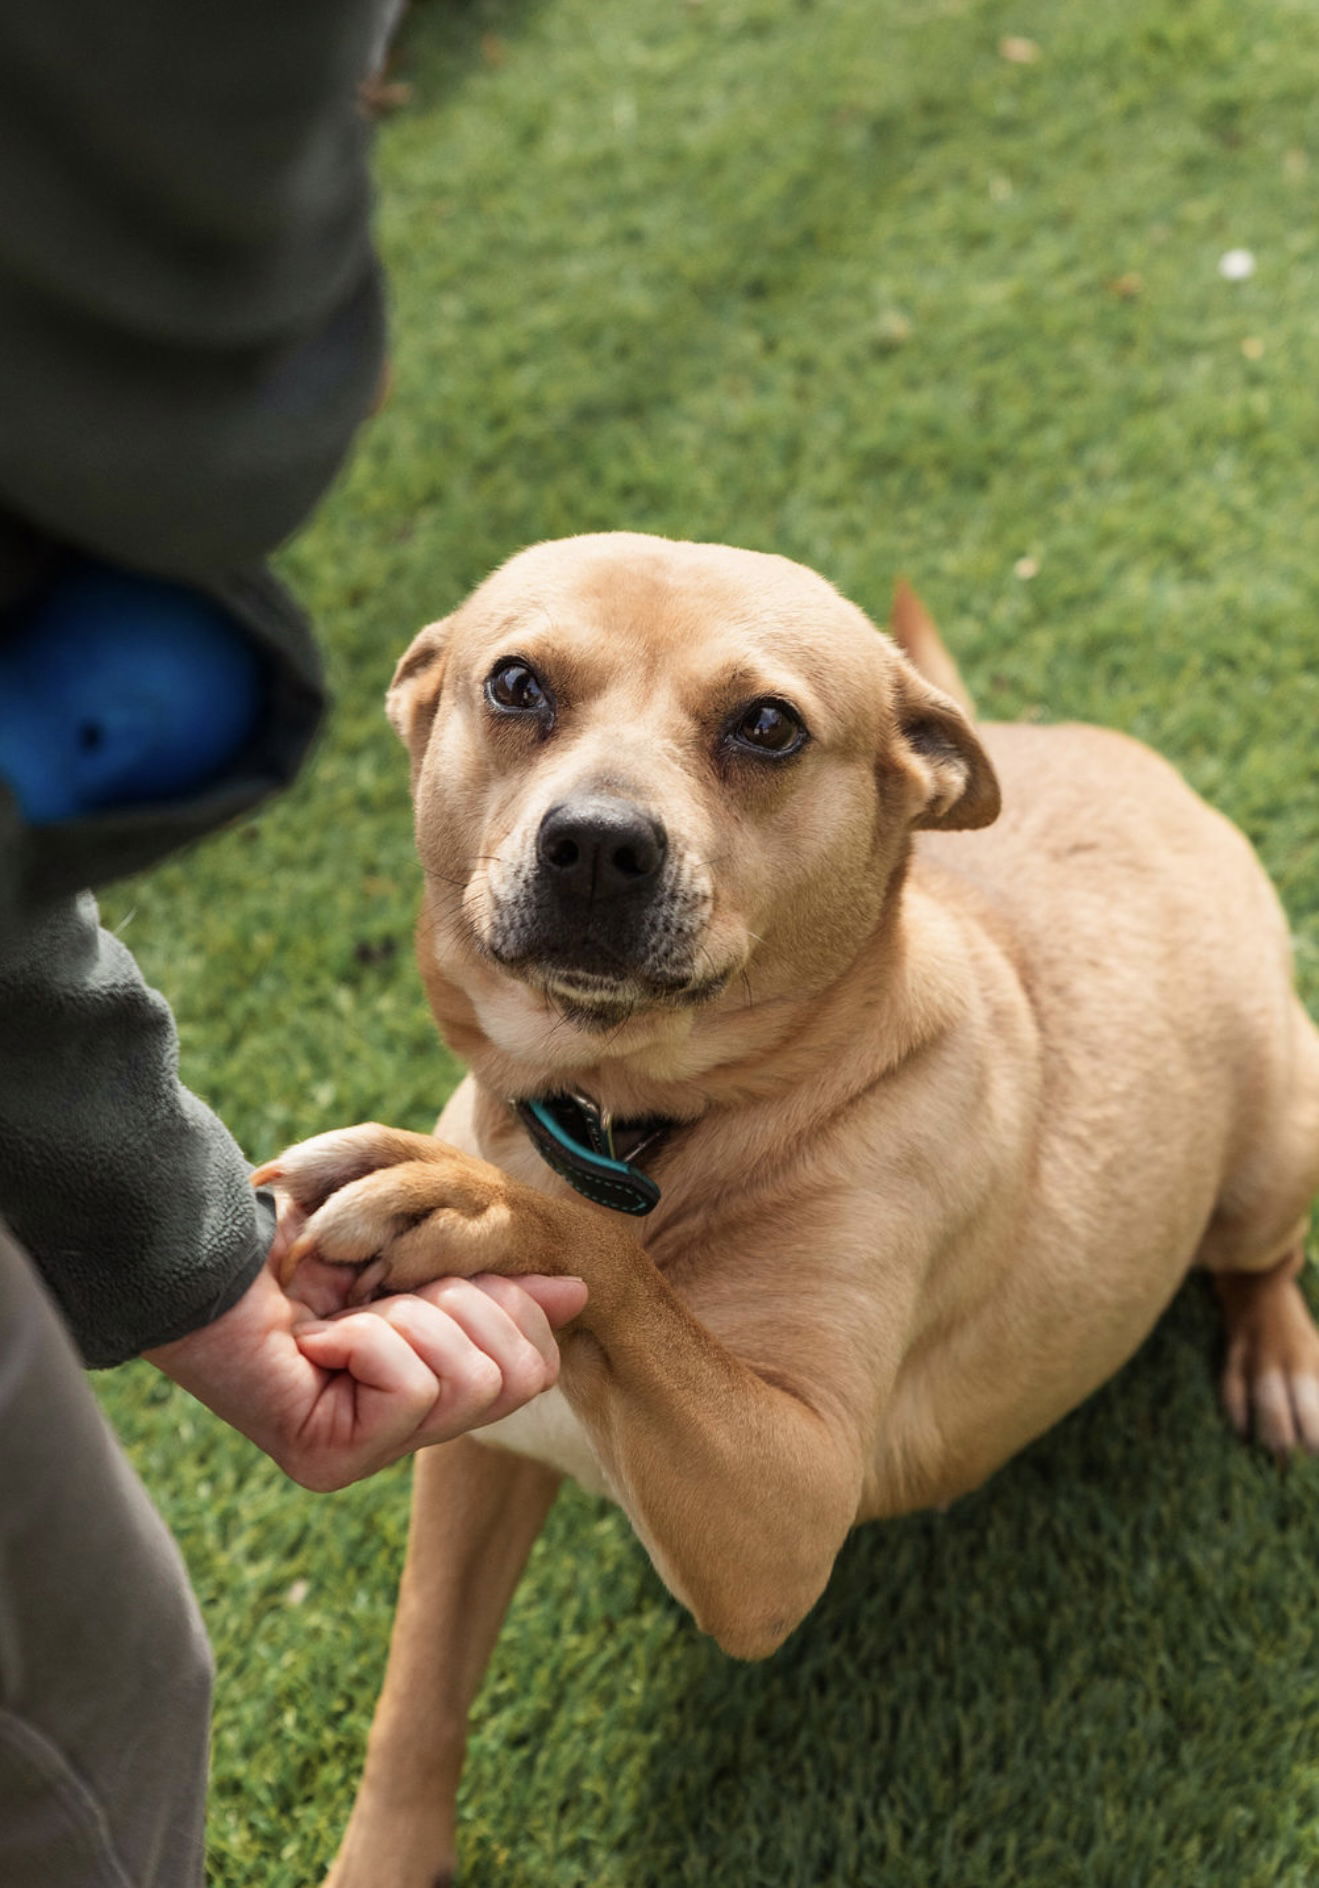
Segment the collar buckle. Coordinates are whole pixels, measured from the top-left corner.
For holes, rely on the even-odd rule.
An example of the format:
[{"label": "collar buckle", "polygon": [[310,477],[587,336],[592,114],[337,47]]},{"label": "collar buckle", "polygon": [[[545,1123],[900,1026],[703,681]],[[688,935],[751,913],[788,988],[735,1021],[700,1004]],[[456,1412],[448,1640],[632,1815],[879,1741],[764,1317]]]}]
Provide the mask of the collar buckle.
[{"label": "collar buckle", "polygon": [[[581,1195],[597,1204],[639,1217],[649,1214],[660,1201],[660,1188],[635,1162],[617,1158],[614,1121],[610,1113],[579,1092],[567,1091],[540,1098],[514,1101],[510,1104],[543,1160]],[[643,1138],[634,1155],[657,1138],[658,1129]]]}]

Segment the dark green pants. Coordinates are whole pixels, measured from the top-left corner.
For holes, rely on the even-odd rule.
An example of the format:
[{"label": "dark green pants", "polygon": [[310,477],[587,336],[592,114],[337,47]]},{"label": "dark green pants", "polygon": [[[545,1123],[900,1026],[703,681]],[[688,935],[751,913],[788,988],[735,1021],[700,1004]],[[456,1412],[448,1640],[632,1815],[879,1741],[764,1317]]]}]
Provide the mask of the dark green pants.
[{"label": "dark green pants", "polygon": [[26,1257],[0,1224],[0,1881],[4,1888],[196,1888],[201,1881],[211,1676],[211,1654],[179,1554],[95,1404],[66,1331]]}]

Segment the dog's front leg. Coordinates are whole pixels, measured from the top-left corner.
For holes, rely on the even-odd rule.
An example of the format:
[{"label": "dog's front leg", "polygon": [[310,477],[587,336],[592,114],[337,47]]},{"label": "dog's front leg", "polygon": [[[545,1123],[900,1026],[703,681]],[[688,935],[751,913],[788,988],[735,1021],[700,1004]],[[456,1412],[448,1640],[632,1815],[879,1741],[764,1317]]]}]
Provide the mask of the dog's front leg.
[{"label": "dog's front leg", "polygon": [[842,1541],[855,1519],[863,1474],[858,1427],[820,1395],[792,1386],[789,1370],[774,1379],[735,1356],[681,1302],[641,1248],[633,1223],[586,1202],[536,1193],[482,1160],[427,1137],[368,1124],[322,1136],[287,1151],[262,1174],[280,1189],[298,1236],[286,1255],[290,1265],[303,1255],[366,1266],[364,1278],[403,1290],[444,1274],[580,1274],[591,1290],[586,1310],[560,1337],[563,1391],[586,1426],[613,1488],[666,1583],[727,1652],[749,1659],[776,1648],[820,1596]]},{"label": "dog's front leg", "polygon": [[562,1340],[562,1388],[590,1434],[612,1485],[664,1581],[729,1655],[753,1660],[771,1654],[810,1610],[828,1581],[837,1552],[856,1518],[862,1478],[859,1447],[842,1420],[740,1360],[692,1314],[638,1249],[633,1248],[629,1289],[587,1311]]},{"label": "dog's front leg", "polygon": [[365,1770],[350,1822],[324,1888],[438,1888],[451,1880],[455,1864],[455,1804],[465,1747],[469,1710],[527,1556],[553,1502],[559,1478],[541,1465],[465,1439],[421,1451],[416,1464],[408,1548],[383,1689],[371,1727]]}]

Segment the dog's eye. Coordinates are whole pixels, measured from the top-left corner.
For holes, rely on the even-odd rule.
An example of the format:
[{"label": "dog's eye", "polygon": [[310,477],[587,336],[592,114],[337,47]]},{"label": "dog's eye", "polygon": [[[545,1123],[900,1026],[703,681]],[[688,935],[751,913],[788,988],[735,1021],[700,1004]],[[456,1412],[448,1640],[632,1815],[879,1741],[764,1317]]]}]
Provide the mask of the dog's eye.
[{"label": "dog's eye", "polygon": [[505,713],[543,714],[551,705],[548,690],[529,664],[516,657],[500,662],[491,673],[485,685],[486,696],[493,706]]},{"label": "dog's eye", "polygon": [[741,712],[730,728],[730,737],[735,744],[761,755],[782,758],[799,750],[807,738],[807,731],[799,716],[784,702],[771,698],[765,698],[752,703]]}]

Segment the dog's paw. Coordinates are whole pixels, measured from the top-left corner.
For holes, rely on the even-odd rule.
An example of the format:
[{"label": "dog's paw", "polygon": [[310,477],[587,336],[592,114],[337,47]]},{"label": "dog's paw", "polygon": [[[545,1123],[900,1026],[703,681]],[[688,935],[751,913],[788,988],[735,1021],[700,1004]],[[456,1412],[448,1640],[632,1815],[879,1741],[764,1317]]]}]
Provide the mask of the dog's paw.
[{"label": "dog's paw", "polygon": [[438,1277],[536,1269],[529,1238],[518,1239],[513,1185],[496,1167],[431,1138],[371,1123],[322,1134],[289,1149],[253,1174],[253,1184],[274,1189],[280,1219],[271,1263],[284,1286],[305,1259],[360,1267],[349,1301],[359,1304],[387,1291],[407,1291]]},{"label": "dog's paw", "polygon": [[364,1782],[344,1842],[320,1888],[455,1888],[458,1879],[451,1804],[443,1800],[414,1809],[409,1805],[387,1804],[382,1811],[376,1811],[370,1793],[372,1784]]},{"label": "dog's paw", "polygon": [[[1293,1280],[1265,1274],[1228,1309],[1228,1346],[1221,1387],[1223,1405],[1234,1428],[1243,1437],[1251,1435],[1276,1455],[1286,1457],[1298,1448],[1319,1455],[1319,1335],[1300,1289]],[[1245,1275],[1237,1274],[1233,1282],[1239,1286]]]}]

